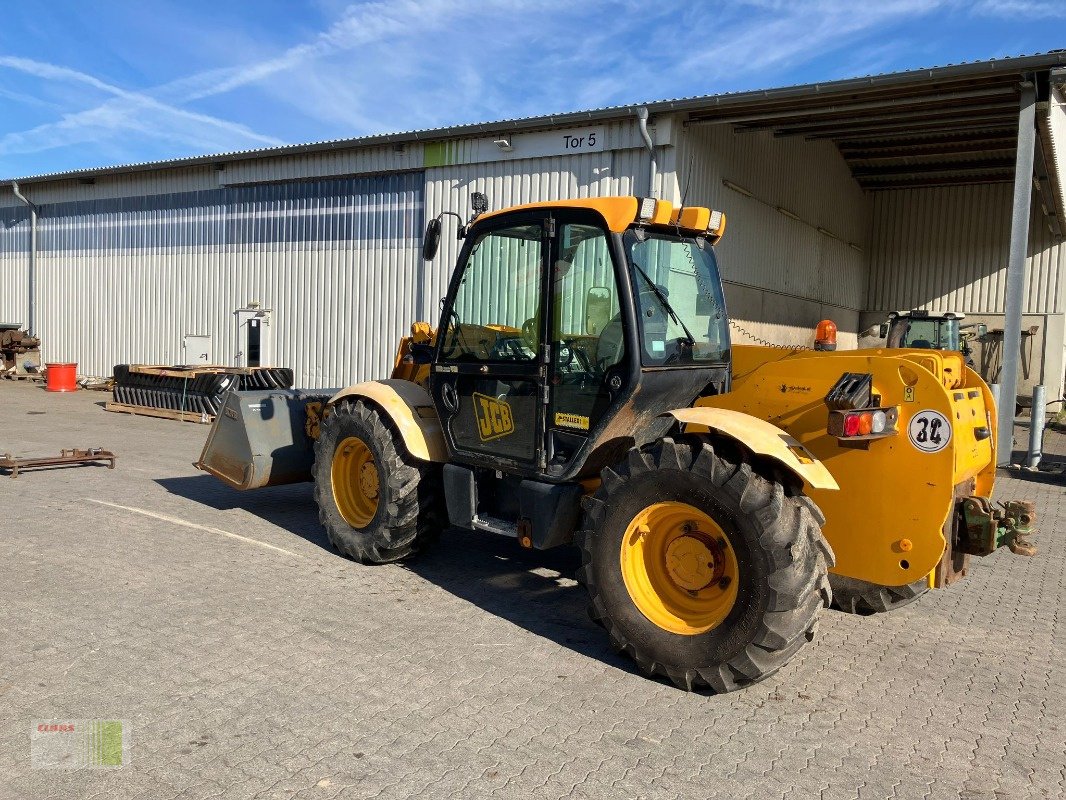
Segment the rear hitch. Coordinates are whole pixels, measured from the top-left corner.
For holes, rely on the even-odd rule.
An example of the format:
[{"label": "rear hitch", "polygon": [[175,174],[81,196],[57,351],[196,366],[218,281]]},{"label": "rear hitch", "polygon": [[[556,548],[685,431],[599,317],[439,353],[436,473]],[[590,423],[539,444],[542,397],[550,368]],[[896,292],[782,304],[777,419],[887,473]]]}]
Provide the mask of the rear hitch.
[{"label": "rear hitch", "polygon": [[1030,501],[1009,501],[997,507],[989,499],[981,497],[967,497],[962,504],[963,523],[957,550],[976,556],[987,556],[1002,546],[1007,546],[1014,554],[1031,557],[1038,551],[1029,539],[1036,533],[1033,524],[1036,518],[1034,504]]}]

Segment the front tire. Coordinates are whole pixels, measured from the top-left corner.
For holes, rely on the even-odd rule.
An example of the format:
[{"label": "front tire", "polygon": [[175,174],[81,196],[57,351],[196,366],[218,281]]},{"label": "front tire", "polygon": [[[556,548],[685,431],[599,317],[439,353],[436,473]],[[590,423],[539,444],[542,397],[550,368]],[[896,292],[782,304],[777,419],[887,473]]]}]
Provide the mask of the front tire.
[{"label": "front tire", "polygon": [[314,446],[314,493],[321,521],[331,542],[337,550],[362,563],[377,564],[392,562],[411,556],[422,550],[438,535],[442,519],[441,480],[439,466],[413,458],[376,408],[356,399],[338,404],[320,423],[320,435]]},{"label": "front tire", "polygon": [[817,617],[832,599],[826,573],[834,557],[819,528],[825,520],[809,498],[787,496],[783,486],[757,475],[748,463],[734,464],[718,455],[708,440],[692,437],[631,450],[625,462],[603,471],[601,488],[585,502],[585,522],[575,538],[584,559],[578,576],[591,594],[590,615],[607,629],[614,647],[629,654],[645,674],[665,676],[680,688],[690,691],[706,684],[718,693],[734,690],[772,675],[815,635]]}]

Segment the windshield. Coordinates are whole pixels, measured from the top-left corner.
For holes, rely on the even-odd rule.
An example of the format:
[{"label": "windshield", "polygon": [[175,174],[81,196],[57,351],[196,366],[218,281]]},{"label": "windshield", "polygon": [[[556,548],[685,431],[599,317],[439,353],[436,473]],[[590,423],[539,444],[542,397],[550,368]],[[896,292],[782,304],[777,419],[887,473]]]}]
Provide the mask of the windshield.
[{"label": "windshield", "polygon": [[958,320],[917,319],[913,318],[908,322],[902,345],[902,347],[949,350],[960,350]]},{"label": "windshield", "polygon": [[624,235],[623,240],[630,269],[640,326],[642,362],[645,366],[700,365],[727,361],[729,348],[728,325],[714,250],[705,240],[651,232],[638,232],[631,229]]}]

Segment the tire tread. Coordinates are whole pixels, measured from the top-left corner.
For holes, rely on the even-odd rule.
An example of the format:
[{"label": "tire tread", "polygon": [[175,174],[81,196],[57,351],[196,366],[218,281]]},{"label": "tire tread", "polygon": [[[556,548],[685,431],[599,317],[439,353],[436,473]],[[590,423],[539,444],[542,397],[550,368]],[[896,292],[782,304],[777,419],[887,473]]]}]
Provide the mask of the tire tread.
[{"label": "tire tread", "polygon": [[[748,463],[733,464],[716,454],[710,440],[692,437],[677,441],[669,437],[642,449],[633,449],[619,465],[604,470],[599,490],[584,502],[584,521],[574,540],[582,552],[582,566],[577,576],[590,593],[589,613],[592,619],[605,627],[615,648],[630,655],[644,674],[663,676],[685,691],[705,686],[716,692],[731,691],[761,680],[779,670],[816,632],[818,614],[831,603],[832,591],[826,572],[834,562],[832,549],[822,534],[820,524],[825,519],[809,497],[788,497],[781,485],[759,476]],[[771,601],[753,641],[724,663],[694,669],[660,663],[642,652],[638,642],[628,640],[621,627],[615,623],[595,581],[592,544],[605,519],[608,506],[635,475],[664,469],[693,472],[728,494],[745,513],[758,520],[762,530],[759,543],[771,557],[773,570],[770,576]]]},{"label": "tire tread", "polygon": [[[382,412],[360,400],[339,403],[322,423],[322,432],[314,447],[314,497],[319,510],[319,518],[330,541],[338,551],[361,563],[378,564],[393,562],[413,556],[429,545],[439,534],[443,501],[442,488],[436,465],[418,461],[408,454],[397,434],[384,422]],[[388,487],[384,518],[372,529],[355,530],[338,514],[328,481],[336,444],[332,432],[337,429],[352,430],[353,424],[357,431],[368,435],[384,456],[378,465],[380,485]]]}]

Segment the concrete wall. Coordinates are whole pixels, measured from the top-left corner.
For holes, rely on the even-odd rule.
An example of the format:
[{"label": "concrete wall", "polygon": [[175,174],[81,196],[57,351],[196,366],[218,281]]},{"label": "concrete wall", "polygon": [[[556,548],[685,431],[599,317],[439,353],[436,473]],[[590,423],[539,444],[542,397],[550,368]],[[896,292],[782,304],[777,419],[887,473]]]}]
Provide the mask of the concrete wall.
[{"label": "concrete wall", "polygon": [[[706,205],[725,211],[729,225],[718,248],[729,312],[736,324],[732,335],[737,343],[753,342],[752,336],[785,345],[811,345],[815,324],[827,317],[837,322],[840,347],[855,346],[867,290],[866,243],[870,202],[858,186],[836,148],[829,142],[807,142],[798,138],[776,139],[768,133],[734,133],[729,126],[696,125],[681,129],[676,155],[678,192],[692,205]],[[740,189],[729,188],[724,180]]]}]

